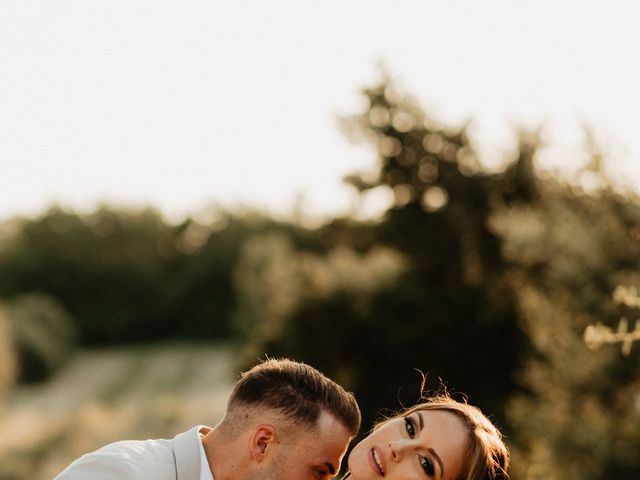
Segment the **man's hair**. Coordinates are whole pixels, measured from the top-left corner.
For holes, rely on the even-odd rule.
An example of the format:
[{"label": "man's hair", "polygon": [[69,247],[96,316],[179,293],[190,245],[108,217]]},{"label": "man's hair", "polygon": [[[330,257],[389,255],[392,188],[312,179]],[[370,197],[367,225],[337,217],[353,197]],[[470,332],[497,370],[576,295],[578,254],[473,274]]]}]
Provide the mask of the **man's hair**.
[{"label": "man's hair", "polygon": [[247,407],[262,406],[276,410],[292,421],[300,422],[309,426],[315,426],[322,412],[325,411],[333,416],[348,429],[352,436],[356,435],[360,427],[361,417],[359,408],[353,395],[312,367],[306,364],[286,359],[268,359],[255,366],[243,374],[231,394],[227,408],[229,412],[238,407]]}]

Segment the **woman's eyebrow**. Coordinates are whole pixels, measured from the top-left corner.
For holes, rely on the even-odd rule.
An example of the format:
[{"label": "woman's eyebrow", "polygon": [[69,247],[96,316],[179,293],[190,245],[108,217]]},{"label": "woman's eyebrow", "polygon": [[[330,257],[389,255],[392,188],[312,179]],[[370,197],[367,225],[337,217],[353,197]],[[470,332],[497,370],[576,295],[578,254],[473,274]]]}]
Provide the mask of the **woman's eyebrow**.
[{"label": "woman's eyebrow", "polygon": [[418,415],[420,431],[422,431],[424,426],[424,422],[422,412],[418,412],[417,417]]},{"label": "woman's eyebrow", "polygon": [[428,448],[427,450],[431,453],[434,458],[439,465],[440,469],[440,478],[444,478],[444,469],[443,464],[440,458],[436,452],[433,448]]}]

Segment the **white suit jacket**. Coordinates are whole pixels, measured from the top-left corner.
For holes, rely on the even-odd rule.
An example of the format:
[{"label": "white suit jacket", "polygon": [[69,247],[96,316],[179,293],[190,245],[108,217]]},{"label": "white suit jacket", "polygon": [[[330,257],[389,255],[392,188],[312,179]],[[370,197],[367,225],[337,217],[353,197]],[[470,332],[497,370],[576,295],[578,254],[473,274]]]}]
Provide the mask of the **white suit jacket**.
[{"label": "white suit jacket", "polygon": [[180,434],[170,440],[166,439],[139,441],[123,441],[115,442],[83,456],[76,460],[53,480],[143,480],[147,479],[160,480],[200,480],[200,441],[199,431],[203,426],[196,426],[186,432]]}]

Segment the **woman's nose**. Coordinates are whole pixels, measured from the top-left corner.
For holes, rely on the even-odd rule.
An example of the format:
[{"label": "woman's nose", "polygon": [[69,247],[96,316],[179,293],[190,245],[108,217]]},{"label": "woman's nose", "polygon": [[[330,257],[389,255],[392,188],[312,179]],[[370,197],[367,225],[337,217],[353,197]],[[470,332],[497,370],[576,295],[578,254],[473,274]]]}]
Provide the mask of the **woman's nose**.
[{"label": "woman's nose", "polygon": [[401,440],[402,441],[393,441],[389,443],[390,455],[392,461],[398,462],[402,460],[402,457],[407,446],[405,442]]}]

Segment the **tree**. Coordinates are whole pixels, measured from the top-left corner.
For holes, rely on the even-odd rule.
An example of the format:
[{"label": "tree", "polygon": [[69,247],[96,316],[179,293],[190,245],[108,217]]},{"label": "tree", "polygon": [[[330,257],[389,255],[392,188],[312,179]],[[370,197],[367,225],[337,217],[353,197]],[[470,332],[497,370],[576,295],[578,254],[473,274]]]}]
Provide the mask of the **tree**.
[{"label": "tree", "polygon": [[514,396],[510,401],[509,418],[513,436],[515,476],[527,480],[572,478],[588,480],[636,479],[640,472],[640,436],[637,427],[640,417],[637,400],[640,396],[640,354],[632,351],[628,358],[612,348],[591,352],[582,340],[585,327],[599,323],[610,324],[622,315],[629,315],[628,307],[616,304],[611,295],[619,284],[639,285],[638,266],[640,243],[633,233],[640,221],[640,205],[632,199],[625,198],[606,188],[589,196],[566,184],[548,181],[539,201],[532,205],[509,206],[495,212],[491,223],[504,242],[504,255],[512,264],[511,278],[517,292],[521,322],[533,345],[534,354],[529,357],[521,373],[521,382],[528,391]]},{"label": "tree", "polygon": [[[378,148],[378,168],[375,174],[354,174],[347,180],[363,193],[376,188],[391,189],[396,200],[381,222],[359,229],[366,241],[345,234],[326,250],[331,252],[338,248],[360,248],[363,254],[382,248],[401,256],[406,267],[392,282],[382,280],[363,301],[346,284],[327,295],[307,295],[290,310],[271,319],[259,314],[255,316],[256,331],[277,331],[266,341],[258,335],[254,336],[252,352],[292,355],[312,363],[339,379],[356,393],[363,410],[365,423],[371,423],[381,409],[399,407],[401,402],[414,402],[419,395],[416,368],[426,372],[437,389],[440,377],[451,388],[465,392],[471,400],[502,419],[505,398],[516,388],[515,377],[526,341],[518,326],[514,295],[505,276],[507,264],[501,258],[500,239],[487,226],[495,201],[513,201],[535,195],[535,186],[524,165],[528,159],[525,151],[514,165],[515,173],[492,174],[481,171],[464,128],[449,131],[427,118],[413,101],[399,97],[388,82],[364,91],[370,105],[367,111],[345,123],[353,136],[369,141]],[[325,262],[330,265],[330,252]]]},{"label": "tree", "polygon": [[83,215],[56,207],[33,219],[13,220],[13,233],[5,238],[0,246],[0,295],[8,299],[34,292],[40,292],[52,296],[69,311],[76,325],[80,343],[87,345],[113,343],[150,341],[163,338],[222,339],[231,336],[230,325],[235,306],[232,282],[233,267],[244,238],[269,230],[288,232],[295,240],[303,229],[254,213],[232,213],[217,211],[209,223],[188,218],[178,225],[168,224],[159,212],[153,209],[133,210],[119,210],[103,206],[93,212]]}]

